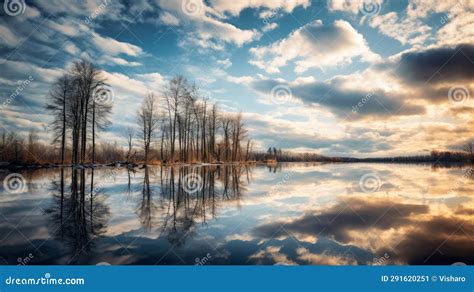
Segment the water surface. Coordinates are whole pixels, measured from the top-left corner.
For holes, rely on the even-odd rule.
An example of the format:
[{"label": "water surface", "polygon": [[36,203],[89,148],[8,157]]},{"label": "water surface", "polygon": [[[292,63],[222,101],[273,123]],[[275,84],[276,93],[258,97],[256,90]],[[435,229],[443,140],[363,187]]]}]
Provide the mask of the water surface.
[{"label": "water surface", "polygon": [[[282,164],[277,167],[211,166],[189,167],[153,167],[131,171],[124,168],[114,168],[77,170],[65,169],[29,171],[20,173],[26,179],[26,188],[18,193],[7,192],[4,188],[0,189],[0,264],[18,264],[28,258],[28,264],[135,264],[158,265],[181,264],[218,265],[222,264],[265,265],[282,264],[297,265],[389,265],[474,263],[474,213],[472,168],[440,168],[424,165],[377,164],[313,164]],[[8,173],[1,173],[2,180]]]}]

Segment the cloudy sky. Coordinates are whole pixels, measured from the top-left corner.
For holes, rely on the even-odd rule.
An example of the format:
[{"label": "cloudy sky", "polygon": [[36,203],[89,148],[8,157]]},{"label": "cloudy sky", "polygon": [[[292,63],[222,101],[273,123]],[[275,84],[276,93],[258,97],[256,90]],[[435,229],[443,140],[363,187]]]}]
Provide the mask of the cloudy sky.
[{"label": "cloudy sky", "polygon": [[460,149],[461,145],[474,137],[474,100],[471,96],[474,86],[474,0],[453,0],[431,1],[407,0],[388,1],[378,0],[249,0],[235,1],[217,0],[59,1],[4,0],[0,11],[0,127],[22,134],[36,130],[44,141],[50,140],[48,126],[50,119],[44,110],[50,84],[78,58],[88,58],[101,67],[114,92],[113,127],[99,135],[102,140],[124,142],[124,128],[136,123],[136,111],[143,97],[150,92],[161,93],[167,80],[180,73],[198,85],[203,96],[217,102],[223,111],[234,112],[242,111],[251,137],[261,149],[271,146],[330,155],[379,156],[418,154],[437,149]]}]

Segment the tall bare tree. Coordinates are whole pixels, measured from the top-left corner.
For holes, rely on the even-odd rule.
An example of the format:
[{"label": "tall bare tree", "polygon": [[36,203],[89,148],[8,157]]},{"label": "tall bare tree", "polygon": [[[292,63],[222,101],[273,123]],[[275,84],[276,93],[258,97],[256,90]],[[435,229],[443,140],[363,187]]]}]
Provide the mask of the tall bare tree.
[{"label": "tall bare tree", "polygon": [[94,90],[99,86],[104,84],[104,81],[101,77],[101,71],[90,62],[84,59],[74,63],[72,69],[72,75],[74,76],[77,96],[79,100],[81,122],[80,127],[80,145],[81,149],[80,156],[80,160],[83,164],[86,160],[87,136],[88,122],[90,118],[89,114],[91,110]]},{"label": "tall bare tree", "polygon": [[157,101],[153,93],[146,96],[138,113],[138,121],[141,128],[141,134],[143,141],[144,159],[145,165],[148,164],[150,146],[152,139],[155,135],[159,125],[158,123],[159,121],[157,103]]},{"label": "tall bare tree", "polygon": [[47,105],[47,110],[51,112],[53,116],[53,121],[52,125],[54,133],[53,141],[60,141],[60,158],[61,164],[65,163],[66,140],[67,122],[67,104],[73,92],[73,82],[71,76],[67,74],[65,74],[55,81],[52,88],[49,93],[51,101]]}]

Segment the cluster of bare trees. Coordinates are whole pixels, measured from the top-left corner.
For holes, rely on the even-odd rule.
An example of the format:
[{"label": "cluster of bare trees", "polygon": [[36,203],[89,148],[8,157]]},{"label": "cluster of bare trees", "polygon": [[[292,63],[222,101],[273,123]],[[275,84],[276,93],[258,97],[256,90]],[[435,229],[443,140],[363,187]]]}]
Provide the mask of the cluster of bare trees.
[{"label": "cluster of bare trees", "polygon": [[34,131],[30,131],[26,139],[23,138],[13,131],[8,132],[3,129],[0,134],[0,162],[19,163],[25,163],[32,164],[48,162],[55,159],[55,154],[48,150],[49,147],[39,142],[39,137]]},{"label": "cluster of bare trees", "polygon": [[52,125],[55,134],[54,139],[60,146],[60,160],[62,164],[66,162],[67,156],[67,150],[70,144],[70,160],[73,164],[90,162],[95,164],[96,156],[95,150],[97,129],[103,129],[110,124],[108,119],[112,106],[110,102],[104,102],[96,95],[104,93],[97,89],[105,85],[105,81],[101,76],[101,71],[91,63],[85,60],[81,60],[74,63],[71,69],[57,80],[54,84],[50,92],[50,101],[46,108],[53,114],[54,118]]},{"label": "cluster of bare trees", "polygon": [[[99,69],[87,60],[81,60],[74,63],[68,71],[55,81],[49,93],[49,101],[46,108],[53,116],[52,127],[54,145],[59,146],[59,153],[50,150],[50,146],[39,143],[38,136],[32,133],[26,142],[14,133],[4,133],[0,138],[1,161],[20,163],[36,163],[53,162],[78,164],[102,162],[113,162],[124,160],[129,162],[142,161],[146,164],[156,159],[165,163],[186,162],[239,162],[253,160],[253,143],[248,137],[241,113],[236,114],[219,112],[218,106],[201,97],[196,86],[190,84],[183,76],[174,77],[159,95],[151,94],[145,97],[137,115],[138,127],[128,129],[126,136],[127,140],[127,148],[108,142],[96,143],[97,131],[106,128],[110,123],[109,118],[112,107],[111,103],[103,102],[101,98],[97,98],[97,89],[105,86],[105,82]],[[138,136],[142,151],[137,152],[134,148]]]},{"label": "cluster of bare trees", "polygon": [[[151,159],[157,159],[168,163],[179,162],[232,162],[249,161],[252,151],[252,143],[247,136],[247,131],[242,120],[242,114],[224,114],[219,111],[216,104],[209,104],[207,99],[201,97],[196,87],[192,85],[182,76],[178,76],[170,80],[161,96],[150,94],[145,97],[141,107],[138,112],[138,132],[142,145],[144,161],[148,163]],[[126,135],[129,142],[128,159],[133,152],[130,130]],[[151,151],[155,144],[155,151]]]}]

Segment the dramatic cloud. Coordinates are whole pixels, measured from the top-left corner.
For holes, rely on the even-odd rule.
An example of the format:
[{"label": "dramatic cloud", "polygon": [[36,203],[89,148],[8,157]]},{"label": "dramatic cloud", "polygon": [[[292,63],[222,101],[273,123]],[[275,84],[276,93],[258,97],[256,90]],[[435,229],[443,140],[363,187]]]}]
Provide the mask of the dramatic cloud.
[{"label": "dramatic cloud", "polygon": [[265,47],[257,47],[250,50],[254,58],[250,62],[260,68],[270,73],[276,73],[280,72],[280,68],[286,66],[290,61],[294,62],[296,66],[295,71],[300,73],[305,71],[310,68],[316,67],[320,68],[331,67],[351,63],[353,58],[358,57],[365,61],[374,61],[381,58],[370,50],[364,37],[360,34],[347,22],[343,20],[338,20],[331,24],[325,24],[320,20],[316,20],[290,33],[288,37]]},{"label": "dramatic cloud", "polygon": [[387,201],[382,201],[368,202],[365,200],[352,198],[342,202],[322,213],[309,212],[301,218],[287,222],[282,221],[262,225],[254,229],[253,234],[258,237],[267,238],[277,237],[280,233],[286,235],[285,230],[302,234],[319,235],[324,235],[332,237],[336,240],[343,243],[349,243],[351,239],[350,232],[357,230],[366,230],[370,228],[385,230],[392,228],[399,227],[411,222],[410,217],[416,214],[428,213],[428,207],[424,205],[404,204]]},{"label": "dramatic cloud", "polygon": [[274,89],[280,87],[287,88],[291,97],[297,98],[305,103],[315,105],[320,105],[328,108],[340,117],[346,119],[370,117],[374,116],[381,117],[389,117],[395,115],[412,115],[425,113],[423,107],[407,103],[408,98],[399,93],[386,91],[383,88],[354,86],[356,76],[338,76],[326,81],[306,80],[296,80],[290,83],[271,79],[254,81],[252,84],[253,88],[267,95],[277,94]]},{"label": "dramatic cloud", "polygon": [[467,217],[467,220],[451,217],[439,216],[416,225],[418,228],[408,233],[406,237],[397,245],[396,250],[400,258],[409,265],[426,265],[435,264],[452,265],[456,260],[449,256],[455,254],[458,258],[462,258],[466,263],[470,263],[474,262],[474,250],[473,239],[470,235],[474,234],[474,225],[471,223],[472,217]]},{"label": "dramatic cloud", "polygon": [[462,44],[455,47],[441,47],[429,49],[421,51],[410,51],[403,53],[394,60],[383,66],[389,69],[396,68],[396,75],[401,78],[406,82],[419,84],[430,83],[463,82],[470,82],[474,77],[474,44]]}]

